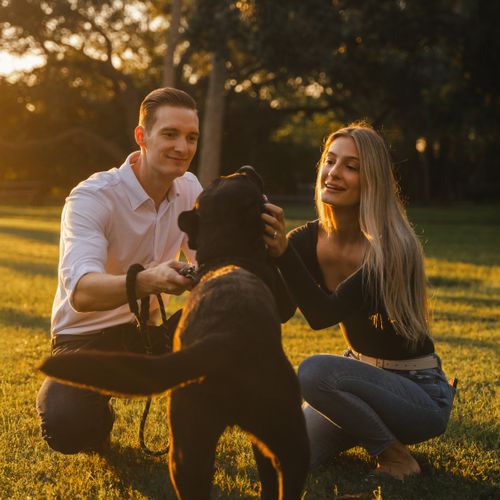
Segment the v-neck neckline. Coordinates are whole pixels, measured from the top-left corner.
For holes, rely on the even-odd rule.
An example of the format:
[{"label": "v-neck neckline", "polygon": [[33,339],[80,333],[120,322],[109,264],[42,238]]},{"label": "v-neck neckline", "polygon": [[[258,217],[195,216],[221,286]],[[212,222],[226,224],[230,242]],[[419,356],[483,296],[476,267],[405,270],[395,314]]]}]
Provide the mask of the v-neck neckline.
[{"label": "v-neck neckline", "polygon": [[341,285],[342,285],[354,277],[357,273],[362,272],[362,265],[357,268],[349,275],[344,279],[338,283],[334,290],[331,290],[327,287],[323,273],[319,262],[317,249],[319,233],[319,219],[316,219],[313,223],[314,230],[312,235],[313,237],[314,259],[315,265],[317,266],[318,274],[320,278],[320,285],[323,290],[329,294],[336,293]]}]

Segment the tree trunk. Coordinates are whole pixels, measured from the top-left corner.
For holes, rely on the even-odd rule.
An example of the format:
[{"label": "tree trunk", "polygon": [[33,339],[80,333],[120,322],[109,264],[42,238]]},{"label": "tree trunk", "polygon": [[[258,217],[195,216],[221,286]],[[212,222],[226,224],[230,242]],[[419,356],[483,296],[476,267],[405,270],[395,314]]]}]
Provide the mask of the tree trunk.
[{"label": "tree trunk", "polygon": [[204,115],[201,133],[202,137],[198,172],[198,176],[201,184],[205,187],[220,174],[221,144],[225,97],[225,81],[226,73],[224,60],[219,54],[214,53],[213,57],[212,68],[205,105]]},{"label": "tree trunk", "polygon": [[175,87],[175,76],[176,74],[174,64],[174,54],[180,37],[179,30],[181,18],[182,4],[181,0],[172,0],[172,9],[170,17],[170,23],[167,35],[167,47],[164,60],[163,77],[163,86],[168,87]]}]

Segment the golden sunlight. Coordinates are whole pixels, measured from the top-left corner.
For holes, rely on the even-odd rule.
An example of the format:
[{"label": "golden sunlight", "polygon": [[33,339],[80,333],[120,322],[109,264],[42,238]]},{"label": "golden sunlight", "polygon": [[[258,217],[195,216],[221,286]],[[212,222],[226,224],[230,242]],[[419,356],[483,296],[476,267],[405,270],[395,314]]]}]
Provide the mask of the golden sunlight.
[{"label": "golden sunlight", "polygon": [[18,56],[5,51],[0,51],[0,76],[9,76],[19,72],[29,70],[41,66],[45,63],[45,59],[43,56],[31,54],[22,56]]}]

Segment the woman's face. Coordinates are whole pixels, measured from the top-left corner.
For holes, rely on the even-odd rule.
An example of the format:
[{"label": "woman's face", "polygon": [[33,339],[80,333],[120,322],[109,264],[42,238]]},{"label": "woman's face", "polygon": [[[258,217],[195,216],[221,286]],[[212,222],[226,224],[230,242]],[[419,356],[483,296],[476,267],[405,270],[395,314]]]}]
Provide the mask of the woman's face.
[{"label": "woman's face", "polygon": [[360,200],[360,164],[358,152],[354,140],[350,137],[337,137],[331,144],[328,149],[323,163],[320,168],[321,184],[321,200],[325,203],[337,207],[350,207],[359,206]]}]

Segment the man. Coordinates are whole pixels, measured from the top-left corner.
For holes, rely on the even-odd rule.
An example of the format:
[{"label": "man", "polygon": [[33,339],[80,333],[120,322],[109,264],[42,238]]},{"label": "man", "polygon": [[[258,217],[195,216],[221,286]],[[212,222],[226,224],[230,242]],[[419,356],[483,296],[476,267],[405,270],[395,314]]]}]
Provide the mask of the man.
[{"label": "man", "polygon": [[[191,281],[177,272],[185,265],[176,260],[181,249],[191,261],[195,256],[187,246],[187,237],[178,229],[177,218],[180,212],[191,209],[202,188],[195,176],[187,171],[196,151],[200,131],[195,101],[185,92],[171,88],[160,88],[148,94],[140,106],[139,123],[135,130],[135,139],[141,150],[131,154],[120,168],[94,174],[74,188],[67,199],[62,213],[58,286],[53,305],[51,330],[53,355],[80,349],[90,349],[139,352],[142,345],[127,303],[126,273],[130,265],[140,262],[146,269],[137,275],[136,294],[138,298],[160,293],[180,294],[191,287]],[[52,449],[65,453],[100,449],[109,439],[114,420],[114,412],[107,397],[97,393],[63,385],[48,379],[43,382],[37,398],[37,407],[41,420],[42,435]],[[151,307],[151,317],[158,315],[158,305],[155,299]],[[161,337],[152,341],[161,342]]]}]

